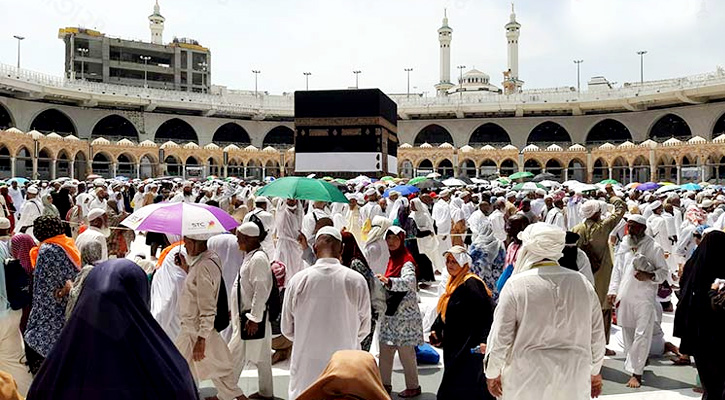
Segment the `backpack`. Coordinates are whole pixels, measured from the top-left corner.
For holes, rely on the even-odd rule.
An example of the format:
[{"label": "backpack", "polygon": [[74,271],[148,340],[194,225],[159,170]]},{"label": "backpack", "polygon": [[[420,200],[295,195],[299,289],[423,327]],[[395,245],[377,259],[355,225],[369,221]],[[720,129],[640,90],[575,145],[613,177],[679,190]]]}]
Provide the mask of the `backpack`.
[{"label": "backpack", "polygon": [[230,313],[229,306],[223,274],[220,266],[213,260],[212,260],[217,267],[219,268],[221,280],[220,281],[220,287],[217,299],[216,313],[214,323],[214,328],[218,333],[224,330],[230,325]]},{"label": "backpack", "polygon": [[5,262],[4,268],[8,301],[12,310],[19,310],[31,304],[32,302],[32,284],[30,275],[25,270],[17,259],[10,259]]}]

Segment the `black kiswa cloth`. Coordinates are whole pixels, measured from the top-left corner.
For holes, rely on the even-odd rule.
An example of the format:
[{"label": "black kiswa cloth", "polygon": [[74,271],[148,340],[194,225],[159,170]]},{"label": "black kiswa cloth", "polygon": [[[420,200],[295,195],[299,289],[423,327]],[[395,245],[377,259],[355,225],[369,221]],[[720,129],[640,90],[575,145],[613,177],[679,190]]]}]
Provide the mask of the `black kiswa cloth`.
[{"label": "black kiswa cloth", "polygon": [[29,391],[27,399],[78,400],[117,400],[160,399],[199,400],[197,388],[186,361],[149,311],[150,298],[148,278],[141,268],[129,260],[121,259],[107,261],[97,266],[89,273],[76,306],[61,335],[36,376]]}]

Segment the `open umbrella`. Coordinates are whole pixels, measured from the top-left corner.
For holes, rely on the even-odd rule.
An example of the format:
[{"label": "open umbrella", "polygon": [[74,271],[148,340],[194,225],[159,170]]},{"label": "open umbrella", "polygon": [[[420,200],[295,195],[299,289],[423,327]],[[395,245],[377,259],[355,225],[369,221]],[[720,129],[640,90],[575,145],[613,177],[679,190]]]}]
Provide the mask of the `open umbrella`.
[{"label": "open umbrella", "polygon": [[526,182],[524,183],[519,183],[513,186],[512,190],[519,191],[534,191],[537,189],[544,189],[544,186],[538,183],[530,182]]},{"label": "open umbrella", "polygon": [[400,185],[393,188],[389,189],[384,192],[383,197],[389,197],[389,193],[392,191],[396,191],[398,192],[403,196],[409,196],[410,194],[417,193],[421,190],[420,189],[414,186],[410,185]]},{"label": "open umbrella", "polygon": [[259,190],[256,194],[257,196],[276,197],[282,198],[342,203],[348,203],[348,200],[340,190],[326,181],[300,177],[285,177],[277,179]]},{"label": "open umbrella", "polygon": [[546,172],[542,172],[544,173],[537,174],[532,180],[534,182],[541,182],[547,180],[554,180],[557,178],[554,174]]},{"label": "open umbrella", "polygon": [[513,174],[508,177],[511,180],[522,179],[526,178],[530,178],[534,177],[534,174],[530,172],[526,171],[522,172],[518,172]]},{"label": "open umbrella", "polygon": [[635,190],[642,191],[646,191],[659,189],[661,186],[660,184],[653,182],[648,182],[638,185],[635,189]]},{"label": "open umbrella", "polygon": [[600,181],[600,184],[608,185],[607,184],[617,185],[621,184],[619,182],[613,179],[607,179]]},{"label": "open umbrella", "polygon": [[449,178],[451,179],[444,180],[442,183],[447,186],[465,186],[468,184],[467,183],[459,179],[453,178]]},{"label": "open umbrella", "polygon": [[382,181],[394,181],[395,179],[394,177],[390,176],[385,176],[379,179]]},{"label": "open umbrella", "polygon": [[445,187],[445,185],[440,181],[432,179],[428,179],[413,185],[421,189],[439,189]]},{"label": "open umbrella", "polygon": [[572,188],[576,191],[587,192],[600,190],[600,188],[595,185],[591,184],[580,184],[575,186]]},{"label": "open umbrella", "polygon": [[496,179],[496,181],[497,181],[504,185],[509,185],[511,183],[511,179],[504,177],[501,177]]},{"label": "open umbrella", "polygon": [[669,192],[674,191],[680,190],[682,188],[678,185],[665,185],[667,186],[663,186],[658,189],[657,189],[655,193],[660,194]]},{"label": "open umbrella", "polygon": [[23,186],[29,181],[27,178],[21,177],[14,177],[14,178],[7,180],[8,184],[12,183],[13,181],[17,181],[18,183],[18,185]]},{"label": "open umbrella", "polygon": [[87,176],[86,179],[87,180],[89,181],[101,178],[103,178],[99,175],[95,174],[91,174]]},{"label": "open umbrella", "polygon": [[551,180],[545,180],[543,181],[537,183],[539,183],[545,187],[548,188],[557,187],[561,185],[559,182]]},{"label": "open umbrella", "polygon": [[121,224],[134,230],[166,233],[183,236],[195,234],[222,233],[235,228],[239,225],[231,216],[220,208],[203,204],[183,203],[168,203],[164,202],[150,205],[143,207],[123,220]]},{"label": "open umbrella", "polygon": [[694,183],[689,183],[685,184],[680,186],[680,187],[682,190],[691,191],[698,191],[702,190],[702,186],[698,184]]},{"label": "open umbrella", "polygon": [[490,181],[484,179],[476,178],[471,178],[471,181],[475,184],[485,185],[489,185],[490,183]]},{"label": "open umbrella", "polygon": [[427,174],[426,176],[427,178],[436,179],[441,177],[441,174],[434,172]]},{"label": "open umbrella", "polygon": [[427,180],[429,178],[422,176],[418,177],[416,177],[411,179],[406,183],[409,185],[414,185],[420,182]]}]

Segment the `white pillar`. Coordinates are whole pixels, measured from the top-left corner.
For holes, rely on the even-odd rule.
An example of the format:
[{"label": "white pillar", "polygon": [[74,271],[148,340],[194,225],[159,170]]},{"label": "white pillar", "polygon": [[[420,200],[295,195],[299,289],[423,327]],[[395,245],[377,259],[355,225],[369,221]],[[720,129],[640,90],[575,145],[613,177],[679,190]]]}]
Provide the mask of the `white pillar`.
[{"label": "white pillar", "polygon": [[11,159],[11,177],[16,177],[16,158],[15,156],[11,156],[10,161]]},{"label": "white pillar", "polygon": [[75,179],[75,170],[74,161],[70,161],[69,164],[69,174],[71,179]]},{"label": "white pillar", "polygon": [[564,180],[565,182],[569,180],[569,170],[568,168],[564,168],[564,172],[563,177],[564,175]]},{"label": "white pillar", "polygon": [[676,167],[677,171],[677,175],[676,184],[679,185],[680,185],[681,181],[681,165],[677,165]]},{"label": "white pillar", "polygon": [[50,170],[51,180],[55,180],[57,178],[56,173],[57,161],[55,158],[51,160],[50,165]]},{"label": "white pillar", "polygon": [[608,179],[612,179],[613,175],[613,169],[614,168],[610,167],[608,169]]},{"label": "white pillar", "polygon": [[142,164],[138,163],[136,165],[136,178],[139,179],[140,179],[140,171],[141,165]]}]

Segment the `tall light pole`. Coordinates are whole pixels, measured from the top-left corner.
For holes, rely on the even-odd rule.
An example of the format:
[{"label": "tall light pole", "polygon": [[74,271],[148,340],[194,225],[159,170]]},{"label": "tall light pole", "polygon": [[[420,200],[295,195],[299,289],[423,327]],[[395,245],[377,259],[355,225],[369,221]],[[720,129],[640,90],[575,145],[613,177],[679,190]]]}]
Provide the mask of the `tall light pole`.
[{"label": "tall light pole", "polygon": [[645,54],[647,54],[647,51],[645,50],[641,50],[643,51],[637,51],[637,53],[640,57],[640,81],[641,87],[643,84],[643,59]]},{"label": "tall light pole", "polygon": [[410,72],[413,71],[413,68],[405,68],[404,70],[407,74],[407,98],[409,98],[410,94]]},{"label": "tall light pole", "polygon": [[207,69],[208,65],[206,62],[202,62],[198,64],[202,71],[203,72],[202,77],[202,86],[204,86],[204,90],[206,94],[207,89],[206,86],[206,81]]},{"label": "tall light pole", "polygon": [[363,71],[358,70],[354,70],[353,72],[355,75],[356,85],[356,89],[359,89],[359,74]]},{"label": "tall light pole", "polygon": [[575,65],[576,63],[577,73],[577,92],[580,92],[580,64],[583,63],[584,60],[574,60]]},{"label": "tall light pole", "polygon": [[465,69],[467,67],[463,65],[460,65],[456,67],[459,69],[459,87],[460,97],[462,100],[463,86],[462,88],[463,82],[462,76],[463,74],[463,69]]},{"label": "tall light pole", "polygon": [[[89,52],[89,49],[87,48],[79,48],[76,50],[78,50],[82,57],[86,57]],[[81,80],[85,80],[84,65],[84,61],[85,60],[81,59]]]},{"label": "tall light pole", "polygon": [[303,72],[304,77],[305,75],[306,86],[306,90],[309,91],[309,77],[313,74],[310,72]]},{"label": "tall light pole", "polygon": [[144,88],[146,89],[148,88],[147,79],[147,65],[148,61],[152,58],[149,56],[143,56],[143,55],[139,57],[144,63]]},{"label": "tall light pole", "polygon": [[258,76],[261,72],[261,70],[252,70],[253,73],[255,77],[255,97],[258,97]]},{"label": "tall light pole", "polygon": [[21,65],[20,63],[21,45],[21,41],[25,39],[25,37],[17,35],[12,36],[18,41],[17,44],[17,67],[19,70]]}]

